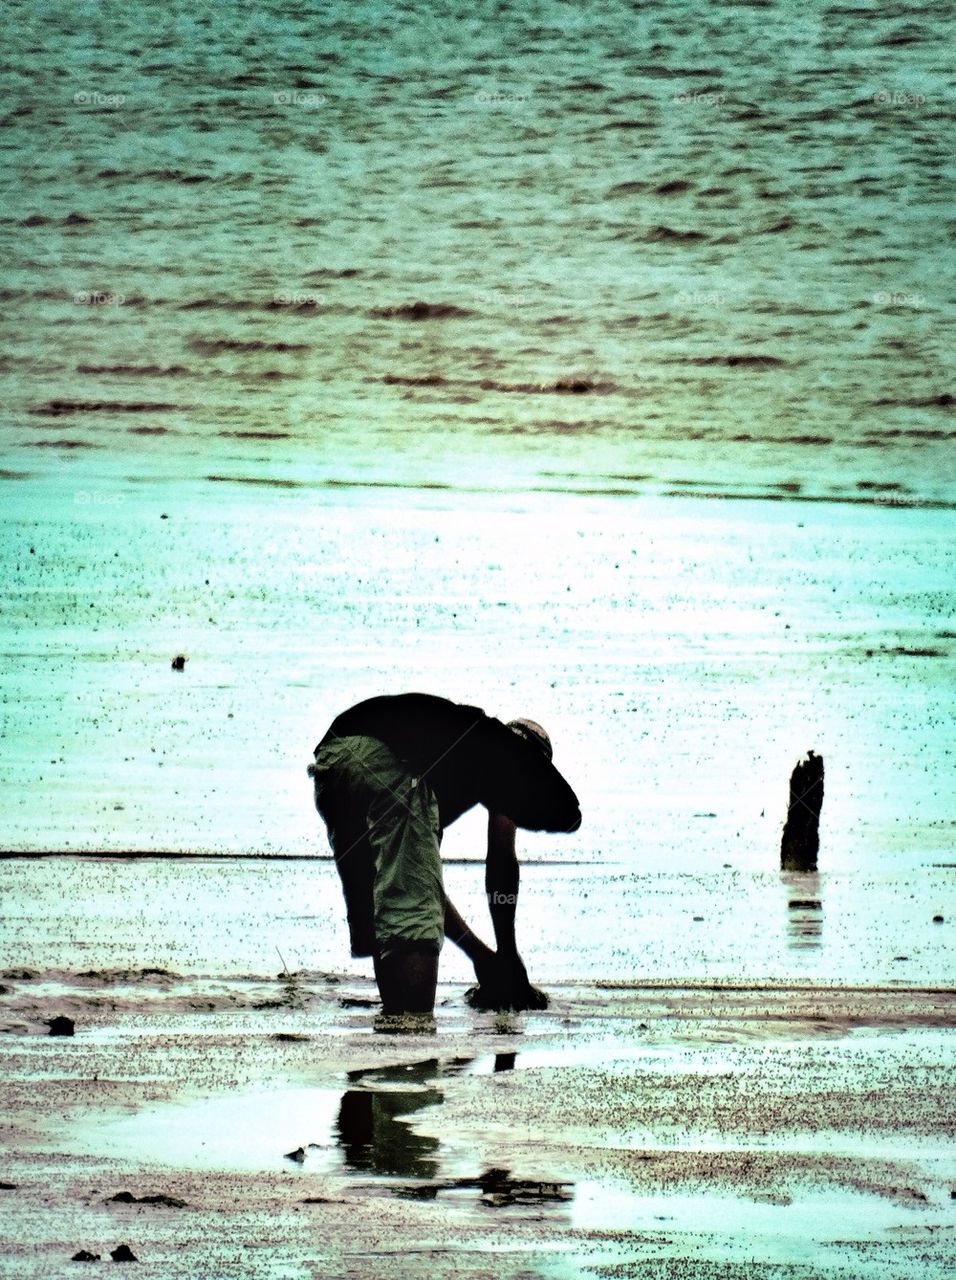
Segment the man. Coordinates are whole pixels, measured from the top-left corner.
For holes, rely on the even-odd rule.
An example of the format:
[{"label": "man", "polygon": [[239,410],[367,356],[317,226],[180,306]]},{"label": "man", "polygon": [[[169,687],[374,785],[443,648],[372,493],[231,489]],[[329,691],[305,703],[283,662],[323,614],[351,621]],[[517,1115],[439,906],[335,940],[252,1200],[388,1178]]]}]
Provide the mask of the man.
[{"label": "man", "polygon": [[[472,960],[479,985],[476,1000],[483,1008],[546,1008],[547,996],[531,986],[516,947],[514,926],[519,876],[514,829],[575,831],[582,821],[576,795],[551,762],[551,742],[543,728],[529,720],[516,720],[507,725],[478,709],[419,692],[367,699],[338,716],[315,749],[315,763],[308,768],[314,780],[316,806],[326,824],[344,894],[353,956],[372,956],[384,1014],[383,1030],[395,1015],[432,1015],[440,949],[446,935]],[[476,937],[444,893],[439,849],[444,829],[478,802],[489,810],[485,884],[497,949],[492,950]]]}]

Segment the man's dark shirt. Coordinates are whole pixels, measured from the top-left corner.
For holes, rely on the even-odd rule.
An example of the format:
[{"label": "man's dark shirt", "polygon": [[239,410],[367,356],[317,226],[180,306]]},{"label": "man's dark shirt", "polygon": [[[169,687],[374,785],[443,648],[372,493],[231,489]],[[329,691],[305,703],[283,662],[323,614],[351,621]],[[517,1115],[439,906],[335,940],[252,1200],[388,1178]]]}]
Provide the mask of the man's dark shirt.
[{"label": "man's dark shirt", "polygon": [[437,798],[443,829],[477,803],[509,817],[517,826],[530,830],[573,831],[580,826],[581,816],[576,794],[541,750],[480,709],[427,694],[412,693],[371,698],[338,715],[317,748],[330,739],[362,734],[380,740],[409,765],[414,775],[426,778]]}]

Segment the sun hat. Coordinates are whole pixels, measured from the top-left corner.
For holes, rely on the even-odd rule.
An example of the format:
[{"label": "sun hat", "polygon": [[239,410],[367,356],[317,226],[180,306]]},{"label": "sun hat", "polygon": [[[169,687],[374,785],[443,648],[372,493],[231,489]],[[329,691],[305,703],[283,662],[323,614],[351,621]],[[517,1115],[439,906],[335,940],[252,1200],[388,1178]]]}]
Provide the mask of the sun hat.
[{"label": "sun hat", "polygon": [[550,738],[545,729],[538,723],[527,718],[518,718],[509,722],[507,727],[521,737],[537,746],[550,762],[553,756],[553,751]]}]

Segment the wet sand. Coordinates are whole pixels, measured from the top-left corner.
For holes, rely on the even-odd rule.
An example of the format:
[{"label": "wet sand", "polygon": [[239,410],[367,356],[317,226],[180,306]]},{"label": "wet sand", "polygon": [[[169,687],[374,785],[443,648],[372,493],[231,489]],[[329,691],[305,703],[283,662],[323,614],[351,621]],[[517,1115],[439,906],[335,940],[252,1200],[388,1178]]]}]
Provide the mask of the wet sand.
[{"label": "wet sand", "polygon": [[[956,1155],[952,1093],[955,993],[940,988],[827,986],[807,983],[657,982],[556,985],[547,1013],[498,1016],[471,1012],[457,983],[441,984],[435,1035],[399,1038],[373,1034],[374,990],[366,978],[333,972],[181,979],[167,972],[98,970],[56,976],[9,968],[2,976],[0,1103],[3,1136],[0,1249],[5,1277],[75,1275],[77,1250],[102,1255],[127,1243],[149,1276],[446,1276],[942,1277],[948,1274],[956,1243]],[[65,1013],[77,1023],[73,1038],[50,1037],[46,1021]]]},{"label": "wet sand", "polygon": [[[811,747],[826,760],[822,871],[893,872],[954,860],[949,757],[956,746],[956,629],[947,606],[956,568],[953,513],[893,506],[591,496],[512,492],[477,494],[190,484],[173,476],[134,482],[119,459],[76,462],[48,477],[5,484],[0,530],[11,592],[0,622],[0,646],[16,658],[0,674],[6,748],[0,763],[0,847],[21,851],[311,854],[328,851],[304,770],[314,745],[335,714],[367,695],[420,688],[509,717],[526,714],[549,727],[560,766],[581,798],[584,825],[571,837],[524,837],[521,857],[624,864],[647,872],[774,869],[793,765]],[[448,831],[442,850],[447,857],[482,857],[481,815],[467,815]]]},{"label": "wet sand", "polygon": [[[197,491],[72,474],[16,492],[6,514],[21,607],[4,618],[7,649],[24,656],[4,674],[6,735],[0,806],[6,849],[30,856],[0,861],[0,1269],[5,1277],[75,1276],[80,1249],[102,1257],[125,1243],[154,1277],[714,1277],[948,1277],[956,1248],[951,811],[952,629],[939,604],[952,573],[952,528],[944,513],[880,507],[580,499],[569,517],[545,496],[418,498],[409,508],[363,493],[232,502]],[[347,951],[340,893],[324,847],[303,766],[332,709],[394,687],[424,687],[511,714],[534,710],[561,735],[560,761],[581,794],[587,824],[571,838],[523,837],[519,942],[533,978],[554,996],[550,1011],[499,1022],[465,1006],[466,965],[443,955],[437,1034],[412,1041],[375,1036],[369,974],[341,971]],[[810,745],[828,761],[820,875],[787,878],[776,871],[789,768]],[[468,920],[486,932],[480,813],[456,823],[443,846],[449,892]],[[48,1019],[74,1018],[74,1038],[49,1037]],[[131,850],[189,853],[185,859],[107,857]],[[93,491],[122,502],[77,502]]]}]

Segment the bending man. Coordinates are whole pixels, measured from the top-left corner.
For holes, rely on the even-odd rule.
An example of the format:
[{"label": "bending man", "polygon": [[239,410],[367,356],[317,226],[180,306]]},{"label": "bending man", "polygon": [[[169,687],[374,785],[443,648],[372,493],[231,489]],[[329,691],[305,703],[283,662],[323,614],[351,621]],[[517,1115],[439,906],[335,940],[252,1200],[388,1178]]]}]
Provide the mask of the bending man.
[{"label": "bending man", "polygon": [[[543,728],[529,720],[516,720],[507,725],[476,708],[431,695],[410,693],[369,699],[338,715],[315,750],[315,763],[308,768],[314,780],[316,806],[326,824],[344,893],[353,957],[372,956],[384,1014],[431,1013],[434,1005],[440,947],[446,935],[471,958],[479,984],[478,1001],[487,1008],[545,1008],[548,998],[531,986],[516,948],[514,925],[519,876],[514,829],[575,831],[582,821],[576,795],[551,762],[551,742]],[[485,883],[497,948],[494,952],[476,937],[444,893],[439,848],[445,827],[479,802],[489,810]]]}]

